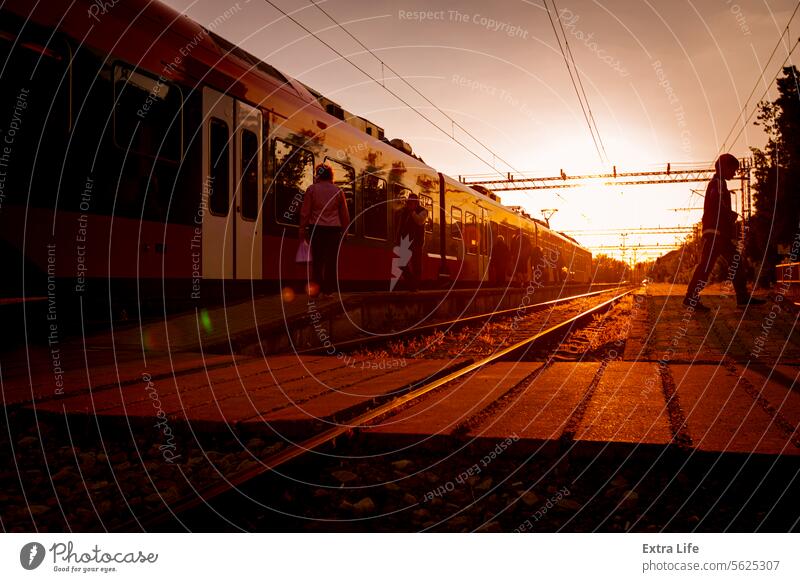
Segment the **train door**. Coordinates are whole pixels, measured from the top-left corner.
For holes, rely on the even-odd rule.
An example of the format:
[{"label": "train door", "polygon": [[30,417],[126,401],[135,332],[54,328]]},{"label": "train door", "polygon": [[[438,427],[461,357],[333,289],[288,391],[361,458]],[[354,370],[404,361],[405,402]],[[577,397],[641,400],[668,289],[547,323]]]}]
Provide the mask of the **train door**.
[{"label": "train door", "polygon": [[232,133],[234,126],[234,103],[233,99],[209,88],[203,88],[203,177],[202,198],[203,202],[202,215],[202,270],[204,279],[225,279],[234,277],[234,226],[231,217],[231,193],[233,189],[233,146]]},{"label": "train door", "polygon": [[479,214],[478,219],[479,220],[478,231],[479,246],[478,253],[478,266],[479,280],[484,281],[488,280],[489,272],[490,249],[489,232],[489,216],[487,210],[483,208],[478,209]]},{"label": "train door", "polygon": [[236,115],[235,182],[234,229],[235,275],[236,279],[260,279],[262,274],[262,246],[259,226],[263,187],[262,172],[262,116],[259,110],[241,102],[236,102]]}]

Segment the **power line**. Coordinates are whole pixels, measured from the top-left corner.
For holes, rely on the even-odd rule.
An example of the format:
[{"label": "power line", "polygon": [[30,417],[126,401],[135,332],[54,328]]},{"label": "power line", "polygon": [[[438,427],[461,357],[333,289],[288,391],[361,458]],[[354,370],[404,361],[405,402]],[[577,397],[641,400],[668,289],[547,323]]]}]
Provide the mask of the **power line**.
[{"label": "power line", "polygon": [[[604,163],[603,157],[585,107],[573,75],[568,58],[560,39],[547,1],[543,0],[544,5],[554,33],[558,46],[563,58],[572,84],[591,135],[594,145],[601,163]],[[564,40],[566,41],[566,35]]]},{"label": "power line", "polygon": [[[465,150],[499,174],[503,174],[493,166],[494,165],[461,142],[407,101],[386,86],[368,72],[348,58],[334,47],[321,38],[270,0],[263,0],[299,27],[303,29],[306,33],[313,37],[374,82],[380,85],[389,93],[410,109],[416,113],[446,136],[451,139]],[[506,163],[489,148],[479,140],[473,137],[478,144],[482,146],[485,150],[504,163]]]},{"label": "power line", "polygon": [[[790,59],[792,54],[800,42],[800,38],[799,37],[788,53],[786,58],[781,65],[773,78],[758,100],[760,102],[768,93],[772,85],[780,74],[786,64]],[[732,146],[742,133],[750,120],[756,111],[755,107],[747,117],[731,143]]]},{"label": "power line", "polygon": [[619,235],[625,233],[644,235],[688,234],[694,231],[694,227],[690,226],[678,226],[676,227],[652,227],[630,228],[574,230],[570,229],[562,231],[572,236],[604,236]]},{"label": "power line", "polygon": [[[361,47],[368,52],[381,64],[382,70],[387,69],[406,85],[422,98],[442,115],[451,122],[451,127],[457,127],[462,130],[465,134],[483,147],[498,160],[513,170],[513,166],[489,148],[462,125],[444,111],[389,65],[379,57],[359,39],[340,23],[314,0],[308,0]],[[381,84],[385,89],[385,84]]]},{"label": "power line", "polygon": [[[742,108],[737,116],[737,120],[744,113],[751,98],[757,89],[760,81],[764,78],[763,72],[769,65],[777,50],[783,41],[783,37],[787,34],[791,23],[800,8],[800,1],[798,1],[785,27],[782,31],[776,44],[767,60],[764,64],[761,73],[758,77],[750,93],[744,103]],[[737,122],[735,120],[732,126],[726,137],[723,141],[721,146],[720,153],[724,151],[728,139],[736,128]],[[731,143],[731,147],[736,141],[743,130],[740,130],[735,139]],[[752,116],[752,113],[743,124],[743,129]],[[786,58],[791,55],[791,50]],[[783,66],[780,67],[782,71]]]},{"label": "power line", "polygon": [[[386,87],[384,82],[380,83],[384,89],[417,113],[427,121],[490,167],[498,174],[503,175],[494,165],[494,161],[498,160],[516,173],[521,173],[512,164],[501,157],[445,112],[395,70],[379,57],[367,46],[313,0],[309,0],[313,5],[330,19],[334,24],[340,28],[381,64],[381,70],[388,69],[400,80],[450,121],[452,128],[458,127],[493,156],[493,163],[491,164],[473,152],[462,143],[455,139],[454,130],[452,135],[422,114],[415,108]],[[316,38],[342,58],[377,83],[377,80],[330,45],[321,39],[317,35],[288,15],[269,0],[264,0],[289,18],[309,34]],[[568,203],[570,202],[560,193],[556,193],[557,197]]]},{"label": "power line", "polygon": [[[567,38],[561,18],[559,17],[557,20],[563,36],[565,45],[573,67],[588,112],[589,117],[604,157],[606,164],[611,164],[598,128],[595,119],[582,83],[580,71],[577,66]],[[551,0],[555,13],[559,14],[555,0]]]}]

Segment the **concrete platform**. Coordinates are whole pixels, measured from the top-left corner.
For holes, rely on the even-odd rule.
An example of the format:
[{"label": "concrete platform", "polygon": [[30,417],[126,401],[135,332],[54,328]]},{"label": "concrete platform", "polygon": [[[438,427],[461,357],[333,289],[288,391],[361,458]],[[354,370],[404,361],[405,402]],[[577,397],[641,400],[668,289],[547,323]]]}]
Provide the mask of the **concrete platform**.
[{"label": "concrete platform", "polygon": [[692,313],[681,304],[686,290],[686,285],[653,284],[647,287],[638,308],[634,309],[634,322],[625,352],[625,360],[662,360],[681,363],[718,362],[724,357],[743,362],[752,360],[769,367],[785,364],[800,364],[800,311],[784,297],[775,293],[759,296],[767,301],[765,304],[741,309],[737,307],[733,291],[720,284],[711,286],[701,294],[701,301],[712,310],[706,313]]},{"label": "concrete platform", "polygon": [[[700,365],[696,366],[671,366],[680,401],[688,424],[688,431],[696,449],[708,451],[799,455],[800,449],[793,444],[796,428],[789,433],[782,431],[773,418],[745,389],[739,376],[719,366]],[[779,406],[787,393],[775,386],[772,392]],[[800,411],[794,402],[785,408],[793,417]]]},{"label": "concrete platform", "polygon": [[[500,362],[406,407],[401,413],[365,431],[366,438],[380,439],[381,443],[419,445],[435,439],[448,445],[483,439],[490,441],[516,436],[533,450],[544,445],[559,451],[614,446],[626,451],[633,447],[670,447],[722,453],[796,456],[800,450],[800,335],[795,332],[797,312],[770,304],[742,311],[722,292],[703,297],[714,312],[688,315],[680,302],[683,288],[652,285],[636,299],[622,359],[599,362]],[[188,424],[199,431],[244,430],[296,439],[342,421],[349,415],[371,405],[375,397],[389,395],[464,363],[450,360],[343,359],[339,357],[288,354],[265,357],[213,355],[203,352],[121,349],[115,335],[114,350],[67,342],[58,345],[63,391],[55,394],[52,350],[34,348],[0,356],[2,391],[5,406],[33,410],[41,414],[68,415],[71,421],[152,424],[159,410],[172,422]]]},{"label": "concrete platform", "polygon": [[[660,374],[655,363],[611,362],[598,377],[600,365],[595,363],[555,363],[541,374],[506,408],[496,413],[467,435],[468,439],[501,439],[514,435],[522,441],[514,446],[518,454],[529,453],[548,443],[570,450],[598,450],[597,445],[623,445],[626,452],[632,446],[677,446]],[[701,451],[777,455],[800,455],[797,431],[778,425],[765,407],[745,390],[738,378],[720,366],[701,365],[691,366],[669,366],[677,388],[676,405],[685,413],[685,425],[681,428],[691,439],[691,448]],[[423,445],[432,436],[449,436],[453,445],[464,440],[453,431],[481,403],[513,389],[515,382],[528,375],[536,364],[509,364],[501,371],[492,369],[471,379],[447,394],[421,402],[386,423],[366,431],[366,439],[377,437],[379,443],[403,442],[404,446]],[[770,385],[769,395],[786,419],[800,419],[800,396],[777,385]],[[584,398],[592,387],[588,404]]]},{"label": "concrete platform", "polygon": [[416,405],[370,429],[369,433],[396,434],[400,432],[425,436],[450,434],[461,424],[480,412],[500,397],[509,389],[535,371],[542,364],[526,363],[498,363],[467,377],[446,391],[440,391]]},{"label": "concrete platform", "polygon": [[229,355],[185,353],[147,355],[139,350],[85,349],[76,343],[58,344],[54,350],[36,347],[0,354],[0,380],[2,384],[2,403],[6,406],[14,406],[36,401],[53,400],[86,393],[90,390],[100,390],[111,387],[126,386],[132,383],[141,382],[145,375],[157,379],[199,370],[209,370],[231,366],[240,358]]},{"label": "concrete platform", "polygon": [[[526,387],[513,384],[539,364],[524,363],[508,364],[506,379],[499,383],[494,367],[470,380],[461,406],[451,406],[449,397],[432,398],[409,409],[389,423],[369,430],[365,437],[384,447],[398,441],[407,446],[424,443],[434,434],[443,447],[459,446],[465,439],[454,430],[471,411],[471,403],[482,396],[490,399],[500,394],[515,394],[470,430],[467,438],[493,441],[515,435],[521,439],[514,447],[519,455],[543,451],[592,451],[615,446],[625,455],[634,448],[664,447],[719,453],[796,456],[800,453],[800,339],[797,311],[777,299],[745,310],[737,309],[732,293],[718,286],[703,294],[703,302],[713,309],[708,313],[690,313],[681,305],[686,286],[652,285],[636,298],[622,361],[557,363],[545,366]],[[459,386],[452,394],[463,392]]]},{"label": "concrete platform", "polygon": [[669,423],[667,407],[664,399],[659,397],[660,385],[659,373],[656,364],[648,363],[610,362],[601,377],[575,435],[575,440],[621,442],[647,444],[668,444],[672,438]]},{"label": "concrete platform", "polygon": [[28,408],[40,414],[69,415],[71,424],[100,422],[105,425],[118,426],[153,424],[161,412],[172,422],[190,424],[194,430],[215,432],[238,426],[252,434],[277,432],[293,438],[311,435],[318,422],[331,422],[380,396],[387,395],[459,365],[461,361],[432,360],[352,359],[345,362],[337,357],[285,355],[266,358],[240,358],[235,364],[213,369],[201,369],[157,379],[137,377],[128,378],[125,386],[96,387],[86,392],[29,403]]}]

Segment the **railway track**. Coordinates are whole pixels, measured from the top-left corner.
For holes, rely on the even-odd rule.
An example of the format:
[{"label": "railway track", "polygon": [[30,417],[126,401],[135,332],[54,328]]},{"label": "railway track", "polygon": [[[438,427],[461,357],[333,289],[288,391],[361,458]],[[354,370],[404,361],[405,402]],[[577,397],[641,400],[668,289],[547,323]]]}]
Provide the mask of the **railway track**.
[{"label": "railway track", "polygon": [[[414,327],[402,331],[394,332],[389,336],[377,335],[338,342],[336,342],[336,349],[344,352],[351,351],[358,352],[370,347],[386,345],[408,338],[431,336],[439,332],[449,332],[494,321],[511,320],[521,321],[531,314],[543,311],[578,300],[589,299],[618,292],[619,288],[613,289],[605,288],[600,290],[569,296],[547,301],[529,304],[521,304],[515,308],[493,311],[487,313],[457,318]],[[297,355],[322,355],[326,353],[325,348],[316,347],[297,351]]]},{"label": "railway track", "polygon": [[[216,503],[226,495],[254,482],[259,478],[313,451],[318,450],[357,430],[392,416],[413,402],[448,386],[498,362],[524,359],[540,345],[553,346],[577,330],[594,322],[596,316],[608,310],[621,299],[631,293],[633,288],[617,292],[611,297],[582,310],[576,314],[545,326],[532,331],[523,329],[518,333],[509,336],[504,344],[485,357],[465,361],[455,370],[451,369],[422,383],[409,385],[404,391],[381,400],[374,400],[372,408],[358,412],[347,420],[260,460],[258,464],[231,475],[168,506],[136,522],[129,522],[119,529],[124,531],[141,530],[149,531],[160,530],[170,531],[185,526],[182,517],[196,512],[209,511],[216,513],[211,507],[212,499]],[[600,293],[591,294],[548,302],[544,305],[530,306],[539,310],[577,300],[594,297]],[[488,320],[492,315],[467,318],[465,324]],[[443,323],[429,327],[435,332]]]}]

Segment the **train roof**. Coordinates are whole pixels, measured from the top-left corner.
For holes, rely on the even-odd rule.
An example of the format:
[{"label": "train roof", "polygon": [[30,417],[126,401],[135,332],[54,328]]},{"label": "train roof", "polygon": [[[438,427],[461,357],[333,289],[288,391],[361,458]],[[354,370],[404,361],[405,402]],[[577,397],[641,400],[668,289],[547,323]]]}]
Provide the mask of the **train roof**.
[{"label": "train roof", "polygon": [[[408,167],[435,175],[439,172],[417,157],[406,153],[386,141],[363,132],[325,111],[318,99],[319,93],[214,32],[219,20],[238,10],[235,4],[206,27],[161,2],[146,0],[125,0],[108,8],[94,0],[51,0],[31,6],[27,0],[8,0],[2,8],[45,28],[62,30],[74,39],[81,39],[87,46],[108,53],[114,50],[114,56],[155,72],[170,70],[170,80],[179,80],[192,85],[207,84],[256,105],[276,96],[299,101],[302,108],[311,107],[315,115],[328,127],[357,135],[360,140],[369,142],[371,147],[401,161]],[[481,192],[443,173],[446,183],[473,195],[484,205],[511,213],[524,220],[543,225],[542,221],[521,215]],[[137,42],[119,42],[124,36],[134,34]],[[168,69],[171,60],[179,64]],[[180,59],[175,59],[175,55],[185,55]],[[95,20],[101,20],[102,25],[98,26]],[[570,237],[559,235],[573,242]]]}]

